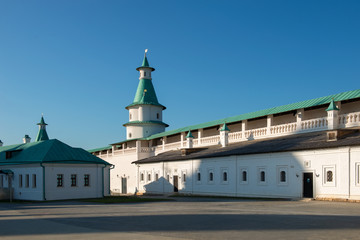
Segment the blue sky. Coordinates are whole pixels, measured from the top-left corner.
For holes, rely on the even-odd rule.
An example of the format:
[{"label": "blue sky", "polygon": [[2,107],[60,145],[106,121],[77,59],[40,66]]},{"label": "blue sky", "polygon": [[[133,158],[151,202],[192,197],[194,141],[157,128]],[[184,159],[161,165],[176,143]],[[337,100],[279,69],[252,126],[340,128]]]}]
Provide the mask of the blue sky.
[{"label": "blue sky", "polygon": [[150,63],[156,70],[153,74],[153,82],[160,103],[166,106],[163,120],[170,125],[168,130],[313,98],[319,97],[359,88],[360,72],[360,1],[286,1],[252,1],[105,1],[77,0],[11,1],[0,0],[0,102],[1,106],[0,129],[0,138],[6,145],[20,143],[23,136],[28,133],[34,141],[38,130],[37,125],[43,112],[50,138],[56,138],[71,145],[87,149],[99,147],[125,139],[125,128],[121,125],[128,121],[128,112],[124,107],[133,101],[138,82],[138,73],[135,69],[141,64],[145,48],[149,49],[148,58]]}]

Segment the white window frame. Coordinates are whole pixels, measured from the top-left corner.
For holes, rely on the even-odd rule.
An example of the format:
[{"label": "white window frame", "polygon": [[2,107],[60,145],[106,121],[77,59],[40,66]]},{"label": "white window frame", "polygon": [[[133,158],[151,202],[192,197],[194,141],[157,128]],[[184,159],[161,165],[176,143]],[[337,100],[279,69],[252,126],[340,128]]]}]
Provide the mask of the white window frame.
[{"label": "white window frame", "polygon": [[[289,180],[288,167],[286,166],[277,166],[277,184],[282,186],[286,185],[285,186],[289,184]],[[285,182],[282,182],[281,179],[281,172],[284,171],[285,173]]]},{"label": "white window frame", "polygon": [[[214,184],[215,182],[215,173],[213,168],[208,168],[207,171],[208,175],[207,173],[207,180],[208,184]],[[212,174],[212,180],[210,180],[210,174]]]},{"label": "white window frame", "polygon": [[[249,180],[249,172],[247,167],[240,167],[240,171],[239,169],[240,174],[239,179],[240,177],[239,181],[240,179],[240,184],[248,184]],[[243,172],[246,172],[246,181],[243,181]]]},{"label": "white window frame", "polygon": [[[154,181],[157,182],[159,181],[160,177],[159,171],[155,171],[154,176]],[[156,178],[157,176],[157,180]]]},{"label": "white window frame", "polygon": [[[325,165],[327,166],[323,166],[323,186],[330,187],[335,187],[336,185],[336,166],[334,165]],[[333,176],[332,177],[332,181],[327,181],[327,173],[328,171],[332,171]]]},{"label": "white window frame", "polygon": [[[201,184],[202,182],[203,177],[201,171],[201,169],[197,169],[196,172],[196,182],[197,184]],[[200,174],[200,180],[198,180],[198,174]]]},{"label": "white window frame", "polygon": [[[224,184],[229,184],[229,172],[228,168],[221,168],[221,183]],[[224,181],[224,173],[226,173],[227,177],[226,181],[225,179]]]},{"label": "white window frame", "polygon": [[[258,167],[258,184],[261,185],[267,185],[268,181],[267,171],[266,167]],[[265,176],[264,181],[261,181],[261,172],[264,172]]]},{"label": "white window frame", "polygon": [[146,182],[152,182],[153,177],[152,176],[152,172],[151,171],[147,171],[146,174]]},{"label": "white window frame", "polygon": [[[181,173],[181,181],[184,185],[185,184],[187,179],[186,180],[187,176],[187,171],[186,170],[182,170]],[[185,174],[185,179],[184,177]]]},{"label": "white window frame", "polygon": [[146,178],[145,173],[145,171],[141,171],[140,174],[139,179],[140,177],[140,182],[143,183],[144,183]]}]

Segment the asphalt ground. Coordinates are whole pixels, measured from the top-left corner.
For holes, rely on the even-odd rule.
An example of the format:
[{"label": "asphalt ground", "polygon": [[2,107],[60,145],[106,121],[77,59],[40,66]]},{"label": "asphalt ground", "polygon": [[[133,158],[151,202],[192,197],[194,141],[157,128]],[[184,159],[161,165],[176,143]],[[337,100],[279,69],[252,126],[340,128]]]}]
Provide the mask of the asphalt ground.
[{"label": "asphalt ground", "polygon": [[104,204],[77,202],[67,202],[15,203],[0,203],[0,239],[144,239],[283,239],[360,239],[360,203],[313,201],[308,202],[300,201],[275,201],[201,198],[176,198],[177,201],[115,204]]}]

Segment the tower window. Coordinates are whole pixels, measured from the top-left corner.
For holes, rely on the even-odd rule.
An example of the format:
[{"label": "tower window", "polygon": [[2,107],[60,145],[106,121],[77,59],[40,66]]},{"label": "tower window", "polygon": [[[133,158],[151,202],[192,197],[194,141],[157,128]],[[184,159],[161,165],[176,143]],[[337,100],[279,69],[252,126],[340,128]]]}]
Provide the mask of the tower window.
[{"label": "tower window", "polygon": [[146,76],[146,72],[144,72],[144,76]]},{"label": "tower window", "polygon": [[132,117],[132,114],[130,114],[129,118],[131,121]]},{"label": "tower window", "polygon": [[159,119],[160,115],[159,117],[159,113],[157,113],[157,119]]},{"label": "tower window", "polygon": [[129,138],[133,137],[132,136],[131,132],[130,134],[129,132]]}]

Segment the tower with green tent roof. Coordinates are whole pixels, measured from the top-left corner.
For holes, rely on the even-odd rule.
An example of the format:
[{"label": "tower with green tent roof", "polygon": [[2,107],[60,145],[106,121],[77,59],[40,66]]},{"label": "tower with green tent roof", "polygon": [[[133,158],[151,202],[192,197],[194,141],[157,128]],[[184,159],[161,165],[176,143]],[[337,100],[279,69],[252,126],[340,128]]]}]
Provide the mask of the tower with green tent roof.
[{"label": "tower with green tent roof", "polygon": [[162,122],[162,111],[166,109],[166,107],[159,103],[156,94],[155,89],[153,85],[151,75],[155,68],[149,66],[149,62],[146,55],[147,49],[146,49],[143,61],[141,66],[135,69],[140,72],[139,82],[138,86],[133,102],[125,108],[129,111],[129,122],[125,123],[124,125],[127,131],[127,139],[134,139],[147,137],[157,133],[164,132],[166,127],[168,127],[167,123]]}]

